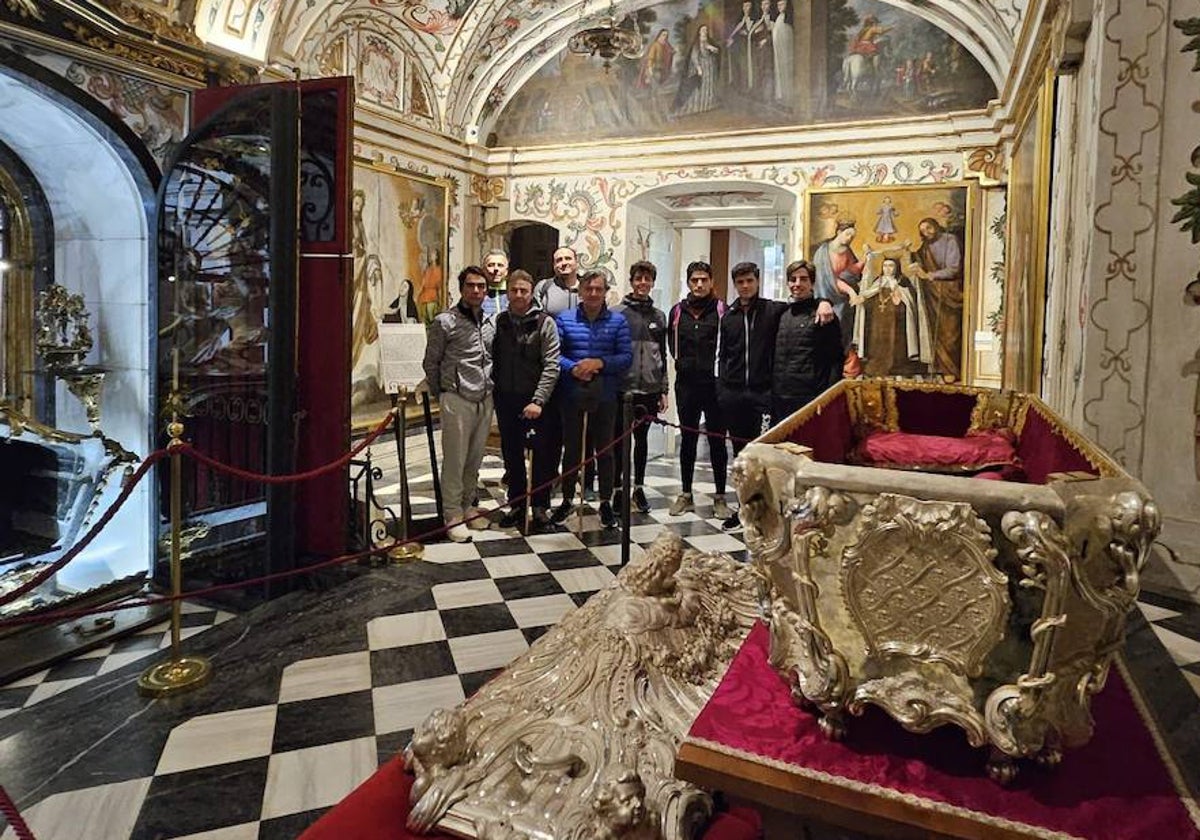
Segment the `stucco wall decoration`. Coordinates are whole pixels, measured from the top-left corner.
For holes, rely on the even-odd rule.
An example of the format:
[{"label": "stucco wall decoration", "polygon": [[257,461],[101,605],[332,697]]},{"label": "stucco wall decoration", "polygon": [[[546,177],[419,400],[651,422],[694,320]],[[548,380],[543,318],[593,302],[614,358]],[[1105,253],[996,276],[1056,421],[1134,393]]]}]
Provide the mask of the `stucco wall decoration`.
[{"label": "stucco wall decoration", "polygon": [[0,40],[5,46],[21,54],[74,84],[110,110],[138,136],[161,168],[185,133],[187,102],[183,92],[148,80],[101,68],[60,55]]},{"label": "stucco wall decoration", "polygon": [[1095,273],[1088,316],[1094,332],[1085,372],[1084,430],[1134,474],[1141,471],[1144,447],[1145,413],[1150,343],[1150,318],[1155,270],[1155,243],[1158,227],[1159,168],[1163,119],[1164,74],[1154,71],[1164,63],[1167,38],[1167,6],[1159,0],[1128,0],[1104,3],[1102,30],[1105,36],[1101,58],[1099,135],[1092,256]]},{"label": "stucco wall decoration", "polygon": [[924,19],[876,0],[822,0],[802,7],[791,0],[732,0],[671,0],[629,14],[620,25],[639,28],[647,45],[640,59],[618,58],[607,73],[599,62],[562,51],[528,79],[505,108],[495,127],[500,142],[505,145],[661,134],[924,114],[983,107],[997,92],[983,67],[952,37]]},{"label": "stucco wall decoration", "polygon": [[423,126],[437,129],[437,122],[430,82],[419,45],[414,46],[404,27],[388,16],[363,13],[347,13],[338,18],[335,23],[307,42],[298,60],[310,75],[353,75],[356,80],[355,92],[358,100],[369,102],[402,114]]},{"label": "stucco wall decoration", "polygon": [[[543,222],[562,231],[562,243],[576,248],[582,266],[602,266],[622,275],[626,240],[626,216],[630,199],[664,184],[691,182],[742,184],[760,182],[787,188],[799,199],[808,188],[829,187],[864,187],[885,185],[936,184],[961,179],[961,157],[949,154],[942,156],[923,156],[885,160],[845,161],[789,166],[710,166],[684,167],[632,174],[618,174],[580,178],[514,178],[511,187],[513,217]],[[801,241],[797,238],[791,247],[793,253],[800,254]],[[799,237],[803,226],[794,224],[793,237]]]},{"label": "stucco wall decoration", "polygon": [[284,0],[203,0],[197,5],[194,25],[196,35],[203,41],[257,60],[265,60],[272,29]]}]

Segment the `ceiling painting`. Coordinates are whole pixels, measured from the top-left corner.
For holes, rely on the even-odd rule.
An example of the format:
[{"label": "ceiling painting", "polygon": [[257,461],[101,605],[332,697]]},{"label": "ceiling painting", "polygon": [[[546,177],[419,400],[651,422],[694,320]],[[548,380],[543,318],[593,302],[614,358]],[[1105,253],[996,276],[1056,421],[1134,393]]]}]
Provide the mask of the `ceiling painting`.
[{"label": "ceiling painting", "polygon": [[921,17],[876,0],[816,0],[801,7],[801,0],[670,0],[627,15],[619,25],[639,29],[647,46],[638,59],[617,58],[607,72],[599,61],[562,50],[527,78],[499,115],[495,128],[499,145],[527,145],[609,138],[688,134],[704,132],[921,115],[984,107],[997,93],[984,69],[960,43]]}]

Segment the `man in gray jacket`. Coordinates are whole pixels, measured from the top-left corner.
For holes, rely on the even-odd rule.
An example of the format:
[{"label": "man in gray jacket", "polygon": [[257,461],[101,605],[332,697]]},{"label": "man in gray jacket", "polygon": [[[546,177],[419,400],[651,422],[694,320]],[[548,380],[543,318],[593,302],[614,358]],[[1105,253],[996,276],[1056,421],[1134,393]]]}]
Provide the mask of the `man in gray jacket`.
[{"label": "man in gray jacket", "polygon": [[[667,409],[668,374],[667,369],[667,319],[665,314],[654,306],[650,294],[656,280],[657,268],[649,261],[637,261],[630,268],[630,286],[632,290],[614,310],[623,314],[629,326],[632,348],[632,363],[621,387],[622,394],[631,394],[634,416],[654,417]],[[643,489],[648,456],[648,422],[635,427],[632,444],[633,486],[630,503],[639,513],[650,513],[650,506]],[[623,479],[623,463],[617,458],[616,482],[619,487]],[[616,435],[624,432],[623,420],[618,412]]]},{"label": "man in gray jacket", "polygon": [[468,524],[472,528],[484,530],[489,524],[472,505],[493,412],[492,400],[491,351],[495,330],[494,321],[482,313],[482,304],[487,292],[487,277],[482,268],[470,265],[459,273],[460,300],[455,306],[437,315],[429,327],[423,366],[431,395],[439,398],[442,436],[441,488],[449,539],[466,543],[473,538],[462,520],[475,516]]}]

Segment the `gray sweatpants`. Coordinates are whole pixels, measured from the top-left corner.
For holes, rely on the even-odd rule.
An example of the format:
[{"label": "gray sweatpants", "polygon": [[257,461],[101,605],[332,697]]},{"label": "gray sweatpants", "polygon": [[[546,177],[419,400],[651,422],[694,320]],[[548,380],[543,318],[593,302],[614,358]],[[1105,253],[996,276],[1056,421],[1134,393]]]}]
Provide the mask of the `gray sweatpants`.
[{"label": "gray sweatpants", "polygon": [[447,525],[461,519],[473,500],[493,414],[492,399],[490,395],[479,402],[468,401],[454,392],[441,393],[440,400],[442,447],[441,488]]}]

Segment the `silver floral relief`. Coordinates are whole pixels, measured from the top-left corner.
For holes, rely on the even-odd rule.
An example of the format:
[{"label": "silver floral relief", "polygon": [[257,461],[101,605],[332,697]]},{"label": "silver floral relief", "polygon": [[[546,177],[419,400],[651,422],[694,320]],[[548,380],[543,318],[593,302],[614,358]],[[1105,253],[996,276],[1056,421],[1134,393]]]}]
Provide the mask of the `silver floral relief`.
[{"label": "silver floral relief", "polygon": [[415,776],[408,827],[414,831],[442,830],[478,838],[668,838],[676,840],[698,836],[713,809],[710,795],[673,777],[675,749],[710,695],[756,617],[754,572],[724,556],[685,550],[679,536],[666,532],[648,550],[644,557],[622,570],[615,584],[591,598],[459,708],[435,712],[416,731],[405,757]]}]

